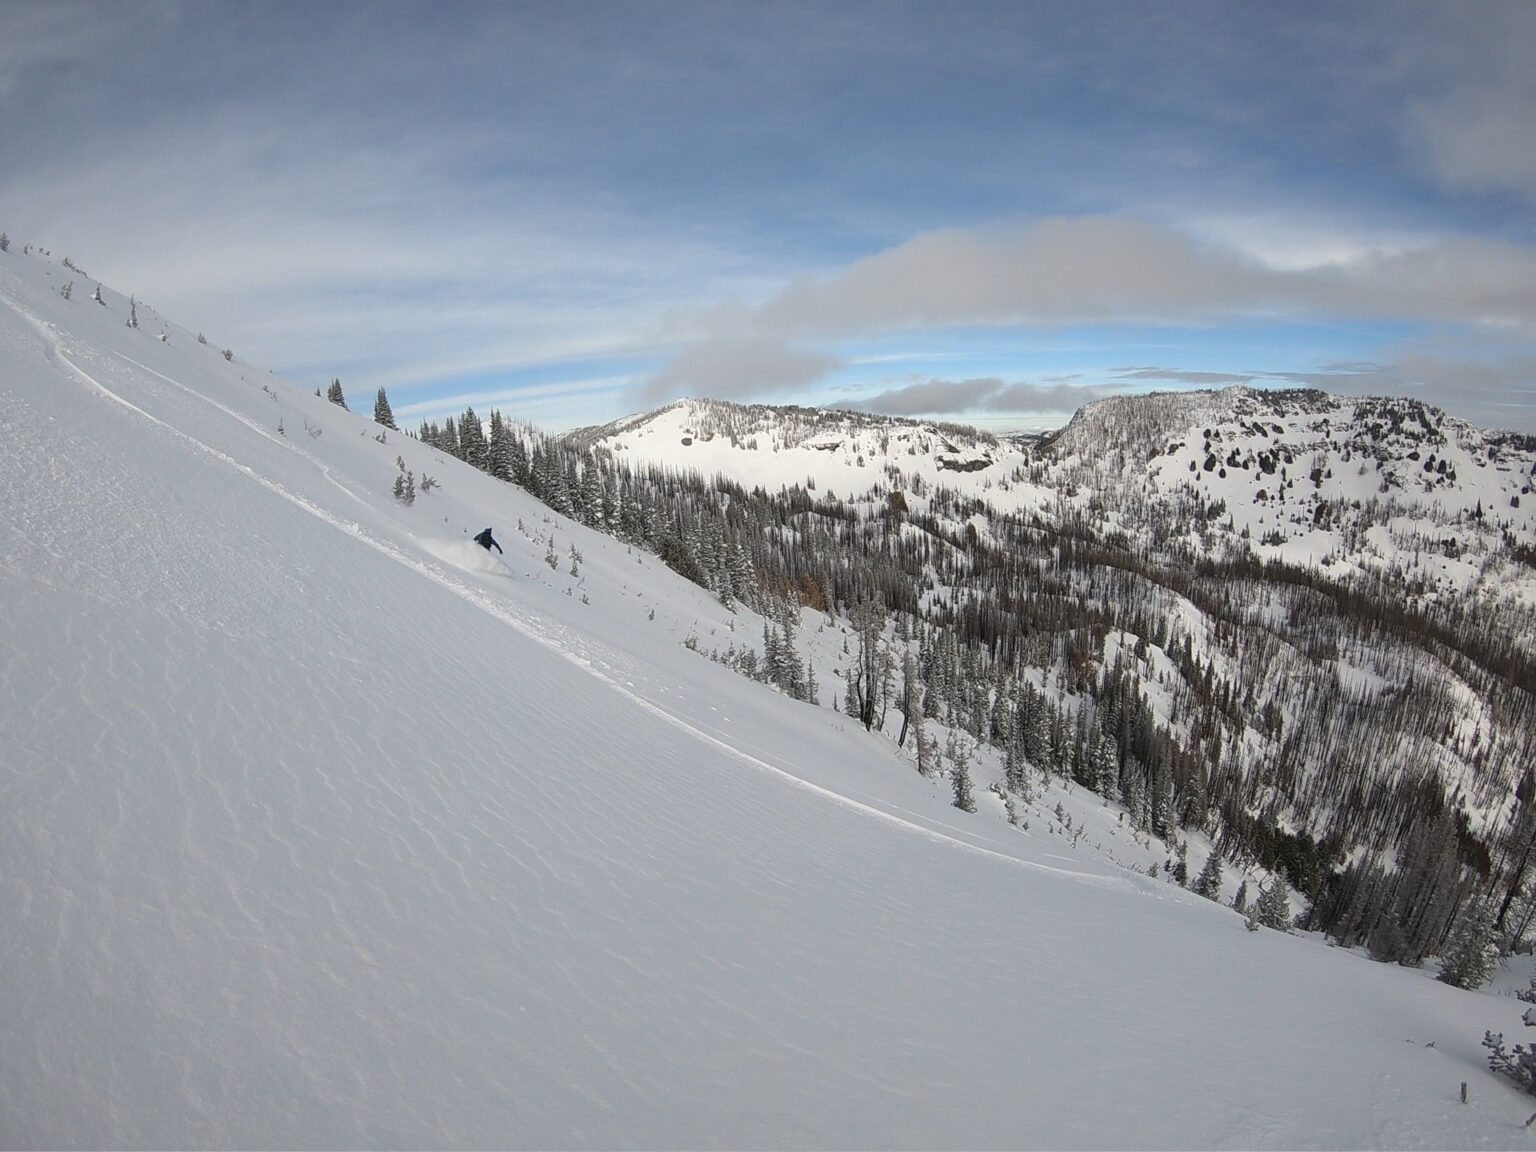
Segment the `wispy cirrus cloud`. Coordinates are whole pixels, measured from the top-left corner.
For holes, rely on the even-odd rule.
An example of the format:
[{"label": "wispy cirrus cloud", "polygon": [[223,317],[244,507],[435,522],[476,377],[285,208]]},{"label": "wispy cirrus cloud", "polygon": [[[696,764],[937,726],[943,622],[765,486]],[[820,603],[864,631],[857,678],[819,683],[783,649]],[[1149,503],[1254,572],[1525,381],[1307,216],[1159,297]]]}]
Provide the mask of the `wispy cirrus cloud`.
[{"label": "wispy cirrus cloud", "polygon": [[1119,369],[1114,374],[1117,380],[1144,380],[1163,381],[1190,385],[1203,388],[1212,387],[1216,388],[1251,383],[1260,373],[1232,373],[1152,367],[1142,367],[1131,369]]}]

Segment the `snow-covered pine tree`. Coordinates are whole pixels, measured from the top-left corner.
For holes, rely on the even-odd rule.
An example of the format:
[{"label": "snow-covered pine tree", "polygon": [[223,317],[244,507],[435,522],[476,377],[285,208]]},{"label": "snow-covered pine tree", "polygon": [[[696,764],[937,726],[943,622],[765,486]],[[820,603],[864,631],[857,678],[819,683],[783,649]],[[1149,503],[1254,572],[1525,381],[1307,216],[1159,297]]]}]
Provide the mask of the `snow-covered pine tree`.
[{"label": "snow-covered pine tree", "polygon": [[1263,889],[1259,898],[1254,907],[1255,919],[1259,925],[1283,932],[1288,931],[1291,925],[1291,916],[1289,902],[1289,888],[1285,879],[1277,875],[1272,878],[1270,884]]},{"label": "snow-covered pine tree", "polygon": [[492,409],[490,419],[489,458],[489,472],[497,478],[506,481],[512,481],[514,473],[513,435],[510,428],[498,409]]},{"label": "snow-covered pine tree", "polygon": [[1191,889],[1194,893],[1211,900],[1216,901],[1220,899],[1222,875],[1222,865],[1220,854],[1213,849]]},{"label": "snow-covered pine tree", "polygon": [[1245,877],[1240,883],[1238,890],[1234,898],[1233,907],[1236,912],[1241,915],[1247,912],[1248,892],[1248,883]]},{"label": "snow-covered pine tree", "polygon": [[10,243],[8,235],[4,232],[0,232],[0,252],[8,252]]},{"label": "snow-covered pine tree", "polygon": [[130,314],[126,322],[126,326],[132,328],[137,329],[139,325],[136,308],[136,298],[131,296],[130,301]]},{"label": "snow-covered pine tree", "polygon": [[1455,987],[1472,990],[1481,987],[1494,973],[1498,956],[1494,912],[1486,900],[1477,900],[1468,907],[1457,921],[1441,955],[1438,979]]},{"label": "snow-covered pine tree", "polygon": [[968,743],[964,738],[958,737],[952,728],[946,747],[946,758],[949,762],[949,766],[953,791],[953,806],[965,812],[976,812],[976,807],[972,792],[972,786],[968,768],[970,753]]},{"label": "snow-covered pine tree", "polygon": [[1009,791],[1021,794],[1026,800],[1030,799],[1029,790],[1028,767],[1022,752],[1023,739],[1016,729],[1006,746],[1005,759],[1005,783]]},{"label": "snow-covered pine tree", "polygon": [[764,680],[768,683],[777,684],[780,676],[780,666],[778,636],[769,621],[765,619],[763,625],[763,654],[760,666]]},{"label": "snow-covered pine tree", "polygon": [[472,407],[466,408],[459,421],[458,428],[461,458],[474,467],[484,470],[488,467],[488,448],[482,423]]},{"label": "snow-covered pine tree", "polygon": [[[101,284],[97,283],[93,292],[92,299],[96,303],[105,305],[101,292]],[[207,342],[200,337],[201,344]]]},{"label": "snow-covered pine tree", "polygon": [[338,378],[333,378],[327,393],[327,399],[331,402],[347,410],[347,405],[345,401],[342,386]]},{"label": "snow-covered pine tree", "polygon": [[381,386],[377,391],[373,417],[374,421],[391,430],[398,430],[385,389]]},{"label": "snow-covered pine tree", "polygon": [[1094,748],[1093,762],[1095,790],[1106,800],[1116,799],[1119,793],[1119,777],[1118,752],[1113,734],[1100,729]]}]

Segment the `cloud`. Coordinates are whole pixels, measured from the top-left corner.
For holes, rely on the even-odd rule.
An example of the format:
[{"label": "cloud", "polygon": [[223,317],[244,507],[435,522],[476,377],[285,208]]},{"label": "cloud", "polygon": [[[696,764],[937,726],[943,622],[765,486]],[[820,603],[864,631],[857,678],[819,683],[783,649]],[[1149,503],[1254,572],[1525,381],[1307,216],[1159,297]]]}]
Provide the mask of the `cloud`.
[{"label": "cloud", "polygon": [[1156,380],[1187,384],[1202,387],[1212,387],[1216,388],[1249,383],[1257,377],[1257,373],[1231,373],[1174,369],[1153,367],[1118,370],[1115,374],[1118,380]]},{"label": "cloud", "polygon": [[816,383],[847,362],[836,356],[795,348],[771,338],[724,338],[700,342],[681,351],[660,371],[639,381],[630,393],[638,404],[649,407],[687,396],[721,399],[745,399],[784,393]]},{"label": "cloud", "polygon": [[934,378],[891,389],[854,401],[843,403],[840,407],[902,416],[998,413],[1031,414],[1072,412],[1084,404],[1124,391],[1113,385],[1075,385],[1021,381],[1010,383],[995,377],[953,381]]},{"label": "cloud", "polygon": [[[1536,333],[1536,251],[1512,244],[1462,237],[1436,240],[1406,250],[1357,252],[1348,258],[1306,267],[1275,267],[1231,246],[1203,243],[1139,220],[1111,217],[1048,219],[1017,230],[948,230],[924,234],[830,274],[797,279],[758,305],[728,304],[698,315],[697,328],[709,335],[641,385],[640,394],[651,401],[697,391],[743,398],[781,392],[821,380],[839,365],[829,355],[798,350],[795,341],[850,339],[877,333],[991,326],[1192,325],[1302,319],[1390,320]],[[947,387],[954,397],[946,410],[962,411],[984,393],[980,382],[933,380],[883,392],[877,399],[889,411],[938,411]],[[1261,374],[1144,367],[1124,370],[1119,378],[1211,386],[1250,382]],[[1018,403],[1039,399],[1018,393]]]},{"label": "cloud", "polygon": [[1436,240],[1406,251],[1362,253],[1351,259],[1301,268],[1276,268],[1232,247],[1200,243],[1173,231],[1127,217],[1049,218],[1020,229],[946,230],[921,235],[826,276],[798,279],[760,305],[719,307],[703,319],[706,327],[719,333],[806,337],[975,325],[1188,324],[1247,318],[1359,318],[1536,326],[1536,251],[1516,245],[1464,237]]},{"label": "cloud", "polygon": [[997,378],[983,378],[955,381],[934,378],[883,391],[872,396],[844,403],[840,407],[905,416],[946,413],[963,413],[981,409],[1004,388],[1004,382]]},{"label": "cloud", "polygon": [[1314,372],[1278,372],[1266,374],[1271,378],[1336,394],[1361,395],[1412,395],[1484,428],[1536,431],[1536,345],[1517,342],[1471,345],[1460,339],[1439,337],[1400,345],[1389,362],[1331,365]]},{"label": "cloud", "polygon": [[1536,7],[1523,0],[1484,0],[1477,5],[1474,20],[1462,9],[1431,10],[1416,34],[1398,46],[1395,63],[1400,73],[1411,80],[1413,93],[1404,113],[1404,134],[1411,151],[1442,186],[1456,192],[1512,192],[1536,202],[1536,146],[1531,125],[1536,124],[1536,77],[1530,66],[1536,42]]}]

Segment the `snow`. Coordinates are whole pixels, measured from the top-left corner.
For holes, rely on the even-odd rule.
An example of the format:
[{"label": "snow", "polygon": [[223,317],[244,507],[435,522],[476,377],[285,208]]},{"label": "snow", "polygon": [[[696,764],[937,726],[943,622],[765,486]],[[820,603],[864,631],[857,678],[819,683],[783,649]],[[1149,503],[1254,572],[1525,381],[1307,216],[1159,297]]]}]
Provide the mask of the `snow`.
[{"label": "snow", "polygon": [[[648,557],[556,518],[526,495],[371,423],[198,342],[139,302],[140,330],[126,329],[123,296],[59,298],[57,266],[14,249],[0,257],[0,791],[0,1018],[0,1142],[6,1146],[571,1147],[1508,1147],[1525,1141],[1530,1101],[1483,1070],[1482,1031],[1516,1032],[1516,1000],[1459,990],[1296,937],[1246,930],[1234,913],[1134,870],[1149,861],[1095,796],[1052,790],[1019,832],[989,804],[963,815],[875,734],[726,672],[681,645],[761,635],[761,620],[731,613]],[[442,482],[407,508],[389,498],[397,458]],[[506,550],[505,564],[468,543],[488,523]],[[1075,844],[1043,812],[1057,803],[1084,833]],[[560,568],[542,562],[552,533]]]}]

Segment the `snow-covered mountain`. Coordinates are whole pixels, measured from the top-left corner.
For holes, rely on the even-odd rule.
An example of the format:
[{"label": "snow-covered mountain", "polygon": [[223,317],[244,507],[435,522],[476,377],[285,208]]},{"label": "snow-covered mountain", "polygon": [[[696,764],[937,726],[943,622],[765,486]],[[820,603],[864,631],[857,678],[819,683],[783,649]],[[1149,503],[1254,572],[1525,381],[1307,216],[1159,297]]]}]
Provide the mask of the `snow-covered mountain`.
[{"label": "snow-covered mountain", "polygon": [[1536,437],[1480,430],[1414,399],[1333,397],[1318,391],[1233,389],[1116,397],[1086,405],[1058,434],[1000,438],[965,427],[859,413],[691,400],[569,435],[571,440],[634,463],[729,477],[749,488],[809,487],[854,502],[881,502],[891,490],[919,508],[925,492],[938,485],[973,497],[1001,513],[1025,513],[1055,523],[1086,517],[1099,531],[1123,531],[1149,549],[1191,558],[1245,553],[1347,578],[1352,574],[1391,579],[1410,603],[1471,593],[1536,608]]},{"label": "snow-covered mountain", "polygon": [[[286,383],[108,289],[93,301],[83,272],[14,249],[0,256],[0,795],[1,1143],[7,1146],[994,1147],[1507,1147],[1523,1139],[1529,1100],[1483,1071],[1482,1031],[1513,1029],[1516,1004],[1278,932],[1248,933],[1234,912],[1145,873],[1165,853],[1089,792],[1052,782],[1016,827],[980,787],[977,813],[949,808],[944,784],[916,775],[887,738],[720,670],[684,642],[756,637],[764,621],[683,581],[653,557],[558,516],[524,492]],[[1039,461],[1033,449],[915,428],[939,483],[984,482],[990,469]],[[805,612],[799,640],[830,684],[844,660],[841,624]],[[507,551],[495,557],[469,542],[488,523]],[[405,474],[421,489],[409,505],[391,492]],[[814,434],[779,453],[821,451]]]}]

